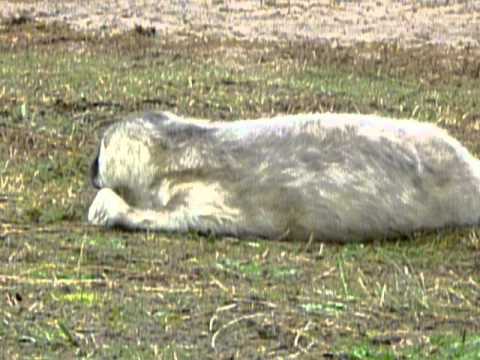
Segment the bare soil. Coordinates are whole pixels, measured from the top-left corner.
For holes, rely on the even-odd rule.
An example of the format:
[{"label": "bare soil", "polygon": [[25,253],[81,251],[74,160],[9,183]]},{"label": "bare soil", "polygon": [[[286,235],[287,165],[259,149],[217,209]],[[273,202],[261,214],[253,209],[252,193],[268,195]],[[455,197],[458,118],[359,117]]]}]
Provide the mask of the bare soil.
[{"label": "bare soil", "polygon": [[217,35],[222,37],[249,40],[332,42],[343,46],[359,42],[397,42],[404,46],[414,46],[420,44],[438,44],[459,47],[480,47],[480,0],[425,0],[421,1],[393,0],[334,1],[330,0],[245,0],[241,1],[225,0],[188,0],[170,1],[146,0],[141,1],[121,0],[87,1],[11,1],[0,1],[0,17],[7,21],[14,21],[24,16],[47,22],[66,22],[76,29],[116,33],[138,28],[154,30],[157,34],[170,37],[185,36],[195,33],[199,35]]}]

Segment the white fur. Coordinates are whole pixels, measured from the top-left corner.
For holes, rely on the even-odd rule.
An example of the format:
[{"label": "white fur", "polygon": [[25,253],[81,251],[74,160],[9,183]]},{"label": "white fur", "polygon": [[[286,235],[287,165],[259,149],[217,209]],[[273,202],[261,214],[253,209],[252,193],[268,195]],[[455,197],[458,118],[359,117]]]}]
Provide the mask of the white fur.
[{"label": "white fur", "polygon": [[352,241],[406,234],[413,231],[478,224],[480,217],[480,163],[456,140],[435,125],[409,120],[394,120],[372,115],[338,114],[308,114],[281,116],[270,119],[247,120],[225,123],[180,118],[170,113],[144,114],[115,125],[106,131],[99,148],[98,167],[94,180],[102,187],[89,210],[88,219],[92,224],[152,230],[212,232],[219,235],[254,236],[277,238],[288,232],[292,238],[306,239],[311,235],[320,240]]}]

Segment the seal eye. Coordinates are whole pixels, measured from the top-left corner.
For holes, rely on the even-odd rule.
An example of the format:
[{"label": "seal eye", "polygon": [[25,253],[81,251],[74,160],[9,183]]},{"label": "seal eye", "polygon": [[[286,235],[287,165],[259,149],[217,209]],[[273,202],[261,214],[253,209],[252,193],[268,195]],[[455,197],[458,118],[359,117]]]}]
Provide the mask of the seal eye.
[{"label": "seal eye", "polygon": [[91,165],[90,170],[90,179],[93,187],[99,189],[101,188],[101,184],[99,182],[99,150],[94,160]]}]

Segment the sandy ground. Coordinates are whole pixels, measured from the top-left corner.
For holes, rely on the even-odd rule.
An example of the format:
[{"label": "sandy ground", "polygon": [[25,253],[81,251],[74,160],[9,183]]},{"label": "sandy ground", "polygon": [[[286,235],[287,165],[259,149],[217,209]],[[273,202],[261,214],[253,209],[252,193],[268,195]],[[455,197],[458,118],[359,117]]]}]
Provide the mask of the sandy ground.
[{"label": "sandy ground", "polygon": [[480,0],[394,0],[374,1],[370,0],[350,1],[316,0],[177,0],[104,0],[92,1],[84,0],[6,1],[0,0],[0,18],[9,19],[24,14],[42,21],[64,21],[79,29],[95,31],[122,32],[138,25],[156,28],[157,34],[165,36],[178,36],[192,32],[241,39],[282,40],[286,41],[303,40],[323,42],[329,41],[343,45],[347,45],[360,41],[397,41],[403,45],[410,45],[430,43],[460,46],[480,46]]}]

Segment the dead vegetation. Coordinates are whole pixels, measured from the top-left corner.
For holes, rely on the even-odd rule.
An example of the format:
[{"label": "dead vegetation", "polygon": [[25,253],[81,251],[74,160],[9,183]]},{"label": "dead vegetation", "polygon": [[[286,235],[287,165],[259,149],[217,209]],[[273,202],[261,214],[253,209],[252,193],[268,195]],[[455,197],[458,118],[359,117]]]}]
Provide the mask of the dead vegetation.
[{"label": "dead vegetation", "polygon": [[334,47],[312,43],[255,43],[204,37],[170,40],[138,30],[103,38],[73,31],[62,25],[47,25],[29,21],[8,25],[0,29],[0,160],[0,339],[4,358],[79,356],[87,358],[325,358],[329,359],[476,358],[480,347],[480,243],[477,229],[447,230],[431,234],[414,234],[411,238],[342,246],[334,244],[246,241],[175,235],[106,231],[85,225],[85,210],[93,195],[86,176],[100,126],[134,110],[163,109],[199,117],[233,119],[287,112],[328,111],[373,112],[440,122],[479,155],[479,61],[471,48],[457,49],[429,46],[409,50],[394,44],[361,44],[355,47]]}]

